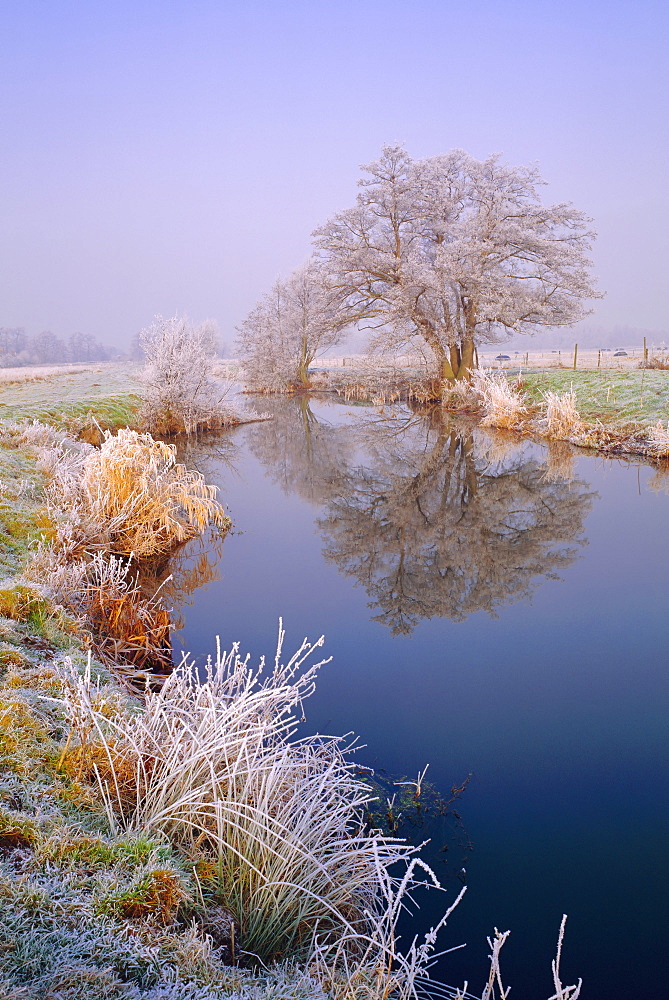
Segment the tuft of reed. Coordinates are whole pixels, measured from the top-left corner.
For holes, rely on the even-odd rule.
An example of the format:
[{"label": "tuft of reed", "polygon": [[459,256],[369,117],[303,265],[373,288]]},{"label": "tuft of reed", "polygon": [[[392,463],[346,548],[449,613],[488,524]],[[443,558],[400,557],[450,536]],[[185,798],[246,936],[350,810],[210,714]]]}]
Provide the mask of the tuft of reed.
[{"label": "tuft of reed", "polygon": [[523,397],[518,390],[507,379],[479,370],[473,373],[473,387],[479,399],[484,411],[482,426],[488,426],[502,429],[515,430],[520,429],[526,421],[528,410]]},{"label": "tuft of reed", "polygon": [[657,421],[659,422],[648,432],[647,439],[651,450],[651,454],[653,458],[661,460],[669,458],[669,424],[665,427],[661,421]]},{"label": "tuft of reed", "polygon": [[576,405],[576,395],[572,388],[571,390],[562,394],[551,392],[545,393],[546,411],[546,433],[549,438],[566,439],[579,433],[583,428],[583,423]]},{"label": "tuft of reed", "polygon": [[166,552],[200,533],[210,524],[223,528],[229,527],[229,522],[216,498],[217,487],[205,483],[202,476],[177,463],[175,446],[152,439],[151,435],[122,428],[114,437],[107,431],[101,448],[88,455],[84,462],[82,481],[83,492],[90,514],[103,525],[111,535],[114,551],[128,555],[132,553],[139,558]]},{"label": "tuft of reed", "polygon": [[[396,925],[401,910],[419,884],[439,885],[436,877],[405,842],[365,828],[363,813],[371,790],[356,776],[346,740],[321,737],[293,739],[303,700],[312,692],[319,663],[304,668],[305,661],[322,644],[305,641],[287,663],[282,662],[283,631],[281,627],[273,669],[268,672],[264,660],[255,671],[234,645],[229,653],[218,653],[201,682],[191,662],[185,660],[158,692],[147,694],[143,712],[110,714],[95,707],[99,694],[87,671],[82,678],[67,660],[61,665],[65,705],[96,781],[112,828],[136,835],[165,835],[181,851],[206,862],[208,887],[233,915],[244,955],[265,961],[292,957],[338,984],[336,995],[344,996],[359,981],[374,982],[375,996],[414,997],[413,982],[427,965],[433,939],[403,955],[397,950]],[[397,863],[404,863],[404,875],[395,875]]]},{"label": "tuft of reed", "polygon": [[68,433],[35,422],[14,429],[19,441],[37,452],[39,466],[50,481],[48,493],[57,522],[55,545],[71,558],[96,548],[134,556],[139,559],[166,553],[199,534],[210,524],[224,532],[231,525],[216,497],[217,487],[205,483],[203,477],[177,462],[175,447],[142,433],[125,428],[114,435],[109,431],[104,432],[102,444],[98,449],[69,437]]}]

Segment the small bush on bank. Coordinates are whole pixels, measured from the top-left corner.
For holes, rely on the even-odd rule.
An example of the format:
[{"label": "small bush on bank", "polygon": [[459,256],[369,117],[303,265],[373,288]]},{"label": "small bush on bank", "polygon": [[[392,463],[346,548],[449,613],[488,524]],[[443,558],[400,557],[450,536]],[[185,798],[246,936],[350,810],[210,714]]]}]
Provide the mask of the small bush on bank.
[{"label": "small bush on bank", "polygon": [[185,433],[189,435],[198,431],[216,429],[236,423],[239,419],[224,403],[227,390],[211,376],[217,343],[215,327],[211,320],[196,326],[186,318],[176,316],[168,319],[158,316],[151,326],[139,334],[145,357],[145,366],[141,376],[145,388],[144,399],[139,415],[139,424],[152,433],[162,437]]}]

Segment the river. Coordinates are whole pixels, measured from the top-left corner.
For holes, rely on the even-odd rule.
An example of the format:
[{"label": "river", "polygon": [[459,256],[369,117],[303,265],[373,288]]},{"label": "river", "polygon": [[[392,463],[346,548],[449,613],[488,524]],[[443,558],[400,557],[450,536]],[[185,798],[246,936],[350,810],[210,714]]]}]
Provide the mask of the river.
[{"label": "river", "polygon": [[[322,668],[317,692],[306,706],[305,732],[355,733],[360,737],[359,763],[374,768],[381,784],[381,818],[393,793],[398,832],[415,840],[432,838],[424,853],[449,891],[426,899],[404,934],[428,926],[464,883],[468,891],[444,933],[442,948],[468,943],[439,962],[438,979],[480,992],[486,972],[487,936],[495,927],[512,930],[501,963],[515,1000],[539,1000],[553,993],[550,967],[562,913],[568,913],[562,981],[584,980],[582,1000],[665,1000],[669,978],[665,932],[667,924],[668,658],[669,482],[647,465],[605,459],[483,431],[472,424],[444,423],[401,406],[380,408],[283,398],[261,402],[273,419],[243,426],[192,449],[187,459],[217,486],[235,528],[220,546],[192,544],[175,560],[172,596],[181,624],[174,645],[204,658],[220,635],[224,649],[237,639],[254,656],[273,653],[279,616],[285,621],[287,650],[323,633],[332,662]],[[426,787],[418,804],[398,781],[414,780],[427,764]]]}]

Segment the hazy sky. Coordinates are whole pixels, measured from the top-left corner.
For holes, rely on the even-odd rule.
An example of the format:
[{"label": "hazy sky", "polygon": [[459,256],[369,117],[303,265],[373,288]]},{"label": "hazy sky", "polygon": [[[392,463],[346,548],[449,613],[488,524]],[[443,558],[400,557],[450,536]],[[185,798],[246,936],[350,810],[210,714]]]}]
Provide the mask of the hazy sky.
[{"label": "hazy sky", "polygon": [[80,330],[121,346],[157,313],[217,318],[224,341],[277,276],[289,274],[310,252],[310,233],[331,214],[354,203],[360,164],[376,158],[383,142],[402,141],[415,158],[463,148],[478,158],[499,151],[510,164],[537,162],[548,184],[545,200],[569,200],[594,217],[599,236],[594,257],[601,288],[608,292],[589,324],[669,330],[667,302],[669,95],[669,4],[664,0],[277,0],[104,0],[6,0],[0,18],[2,100],[0,106],[1,326],[23,325],[31,335],[47,327],[63,337]]}]

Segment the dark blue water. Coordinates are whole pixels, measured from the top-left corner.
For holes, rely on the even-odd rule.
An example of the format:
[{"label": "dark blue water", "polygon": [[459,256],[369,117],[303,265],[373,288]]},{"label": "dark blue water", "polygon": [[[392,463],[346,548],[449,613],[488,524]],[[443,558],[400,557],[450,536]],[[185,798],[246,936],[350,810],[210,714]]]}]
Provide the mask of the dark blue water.
[{"label": "dark blue water", "polygon": [[[669,975],[666,944],[669,757],[667,752],[669,499],[653,469],[487,435],[477,428],[448,426],[401,408],[374,409],[285,399],[263,403],[275,419],[239,428],[190,458],[218,487],[236,528],[208,562],[195,552],[180,566],[191,571],[181,609],[184,626],[175,641],[199,657],[213,650],[217,634],[226,649],[235,638],[254,655],[273,653],[279,615],[287,630],[286,649],[324,633],[333,662],[323,668],[318,689],[307,708],[308,730],[332,733],[356,732],[366,745],[359,760],[377,768],[390,793],[403,775],[413,779],[428,762],[429,794],[420,813],[407,802],[401,832],[413,838],[433,837],[426,854],[453,896],[465,881],[469,890],[444,935],[443,948],[467,941],[467,948],[445,957],[438,972],[443,981],[481,991],[487,967],[487,935],[496,927],[513,931],[503,953],[503,970],[516,1000],[532,1000],[552,994],[550,966],[562,913],[568,913],[562,982],[583,977],[586,1000],[666,1000]],[[435,801],[470,776],[465,792],[437,817]],[[438,913],[426,899],[421,914],[428,927]],[[217,573],[220,577],[193,591],[194,583]]]}]

